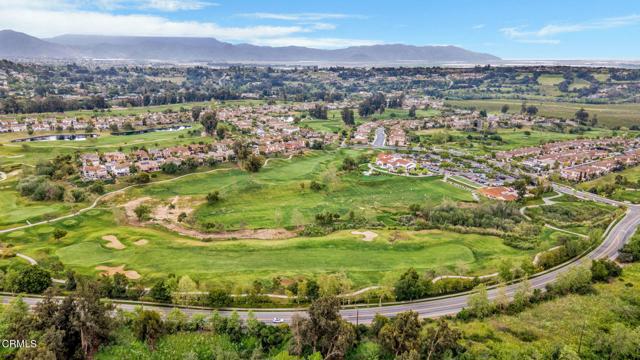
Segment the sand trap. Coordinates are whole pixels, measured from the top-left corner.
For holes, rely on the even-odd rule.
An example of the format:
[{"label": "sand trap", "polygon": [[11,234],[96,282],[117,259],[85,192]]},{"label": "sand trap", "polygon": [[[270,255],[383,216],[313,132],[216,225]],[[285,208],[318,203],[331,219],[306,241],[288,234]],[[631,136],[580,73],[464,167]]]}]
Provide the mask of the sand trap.
[{"label": "sand trap", "polygon": [[144,239],[141,239],[133,243],[136,245],[139,246],[143,246],[148,244],[148,240]]},{"label": "sand trap", "polygon": [[106,276],[111,276],[118,273],[124,275],[128,278],[133,280],[140,279],[141,275],[136,271],[132,270],[124,270],[125,265],[122,265],[117,267],[101,266],[97,266],[96,269],[99,270],[104,271],[100,274]]},{"label": "sand trap", "polygon": [[116,236],[112,235],[106,235],[102,237],[102,239],[109,242],[106,246],[107,247],[119,250],[121,250],[125,248],[124,244],[122,244]]},{"label": "sand trap", "polygon": [[377,233],[370,231],[352,231],[351,234],[356,235],[361,235],[363,236],[362,240],[365,241],[370,242],[368,241],[373,241],[378,235]]}]

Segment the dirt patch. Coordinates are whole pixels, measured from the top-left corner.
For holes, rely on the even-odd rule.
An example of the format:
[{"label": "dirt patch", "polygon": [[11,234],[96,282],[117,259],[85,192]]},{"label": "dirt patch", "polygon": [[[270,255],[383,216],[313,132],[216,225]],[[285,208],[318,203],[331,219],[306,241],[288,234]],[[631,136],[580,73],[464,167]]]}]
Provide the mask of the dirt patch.
[{"label": "dirt patch", "polygon": [[206,233],[196,230],[186,228],[180,224],[170,223],[168,224],[162,224],[167,228],[180,234],[180,235],[187,236],[203,240],[223,240],[246,239],[268,240],[287,239],[298,236],[296,233],[282,228],[276,229],[250,229],[212,233]]},{"label": "dirt patch", "polygon": [[178,223],[178,217],[183,213],[187,215],[190,215],[198,205],[202,204],[205,201],[187,197],[174,196],[168,203],[158,206],[153,209],[152,216],[156,221],[163,223]]},{"label": "dirt patch", "polygon": [[143,246],[148,244],[148,240],[144,239],[141,239],[133,243],[136,245],[139,246]]},{"label": "dirt patch", "polygon": [[124,207],[126,216],[128,220],[129,221],[133,223],[138,223],[137,217],[134,210],[140,205],[146,201],[151,200],[151,198],[149,197],[141,197],[143,198],[138,198],[130,201],[124,204],[123,207]]},{"label": "dirt patch", "polygon": [[134,280],[140,279],[141,275],[137,271],[131,270],[124,270],[125,265],[114,267],[105,266],[101,265],[96,267],[96,269],[102,271],[101,275],[106,276],[112,276],[119,273],[124,275],[128,278]]},{"label": "dirt patch", "polygon": [[121,243],[117,237],[113,235],[106,235],[102,237],[102,239],[109,242],[106,246],[107,247],[112,248],[117,250],[121,250],[125,248],[125,245]]},{"label": "dirt patch", "polygon": [[377,233],[370,231],[352,231],[351,234],[355,235],[359,235],[363,236],[362,240],[368,242],[373,241],[378,235]]}]

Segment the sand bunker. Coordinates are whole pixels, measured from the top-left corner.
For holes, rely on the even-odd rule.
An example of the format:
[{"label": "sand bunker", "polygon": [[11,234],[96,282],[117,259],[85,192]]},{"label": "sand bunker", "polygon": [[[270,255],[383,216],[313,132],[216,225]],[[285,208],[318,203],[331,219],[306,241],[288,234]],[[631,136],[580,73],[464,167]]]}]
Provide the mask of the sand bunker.
[{"label": "sand bunker", "polygon": [[107,247],[119,250],[121,250],[125,248],[124,244],[122,244],[116,236],[112,235],[106,235],[102,237],[102,239],[109,242],[106,246]]},{"label": "sand bunker", "polygon": [[144,239],[141,239],[133,243],[136,245],[139,246],[143,246],[148,244],[148,240]]},{"label": "sand bunker", "polygon": [[141,275],[137,271],[131,270],[124,271],[125,265],[114,267],[105,266],[97,266],[96,269],[103,271],[100,275],[108,276],[112,276],[119,273],[124,275],[128,278],[133,280],[140,279]]},{"label": "sand bunker", "polygon": [[361,235],[363,236],[362,240],[365,241],[370,242],[368,241],[373,241],[378,235],[377,233],[370,231],[352,231],[351,234],[356,235]]}]

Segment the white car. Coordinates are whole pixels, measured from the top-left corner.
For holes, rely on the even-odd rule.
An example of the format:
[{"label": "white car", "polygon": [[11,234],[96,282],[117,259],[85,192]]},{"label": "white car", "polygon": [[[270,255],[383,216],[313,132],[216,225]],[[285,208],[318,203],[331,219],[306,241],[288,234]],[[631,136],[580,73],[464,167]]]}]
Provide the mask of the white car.
[{"label": "white car", "polygon": [[272,323],[276,324],[283,323],[284,323],[284,319],[282,318],[275,317],[272,319]]}]

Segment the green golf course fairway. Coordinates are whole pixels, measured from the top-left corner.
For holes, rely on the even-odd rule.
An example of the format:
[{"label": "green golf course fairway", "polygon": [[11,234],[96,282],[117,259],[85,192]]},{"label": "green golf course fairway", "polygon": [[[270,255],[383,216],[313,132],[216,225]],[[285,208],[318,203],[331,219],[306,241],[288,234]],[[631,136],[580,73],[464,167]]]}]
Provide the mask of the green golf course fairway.
[{"label": "green golf course fairway", "polygon": [[[461,234],[439,230],[421,231],[407,231],[373,230],[380,235],[372,241],[363,241],[361,235],[353,235],[348,231],[340,231],[324,237],[280,240],[236,240],[205,242],[187,239],[158,228],[118,226],[110,210],[92,210],[71,221],[58,222],[55,227],[68,231],[68,235],[58,241],[52,239],[53,226],[37,227],[2,235],[2,241],[13,244],[15,251],[25,253],[42,262],[54,257],[82,274],[96,274],[98,265],[115,266],[126,265],[126,270],[134,270],[141,274],[144,283],[169,274],[188,275],[197,280],[218,283],[248,284],[257,279],[270,279],[276,276],[291,277],[302,275],[316,276],[325,273],[345,272],[356,288],[376,284],[388,273],[401,273],[411,266],[421,271],[432,269],[439,273],[485,274],[495,271],[502,261],[508,259],[516,263],[526,258],[531,258],[536,251],[527,252],[508,247],[497,237],[472,234]],[[107,247],[108,242],[101,238],[106,235],[114,235],[126,248],[118,250]],[[134,245],[140,239],[149,240],[146,245]],[[390,236],[397,239],[391,243]]]}]

